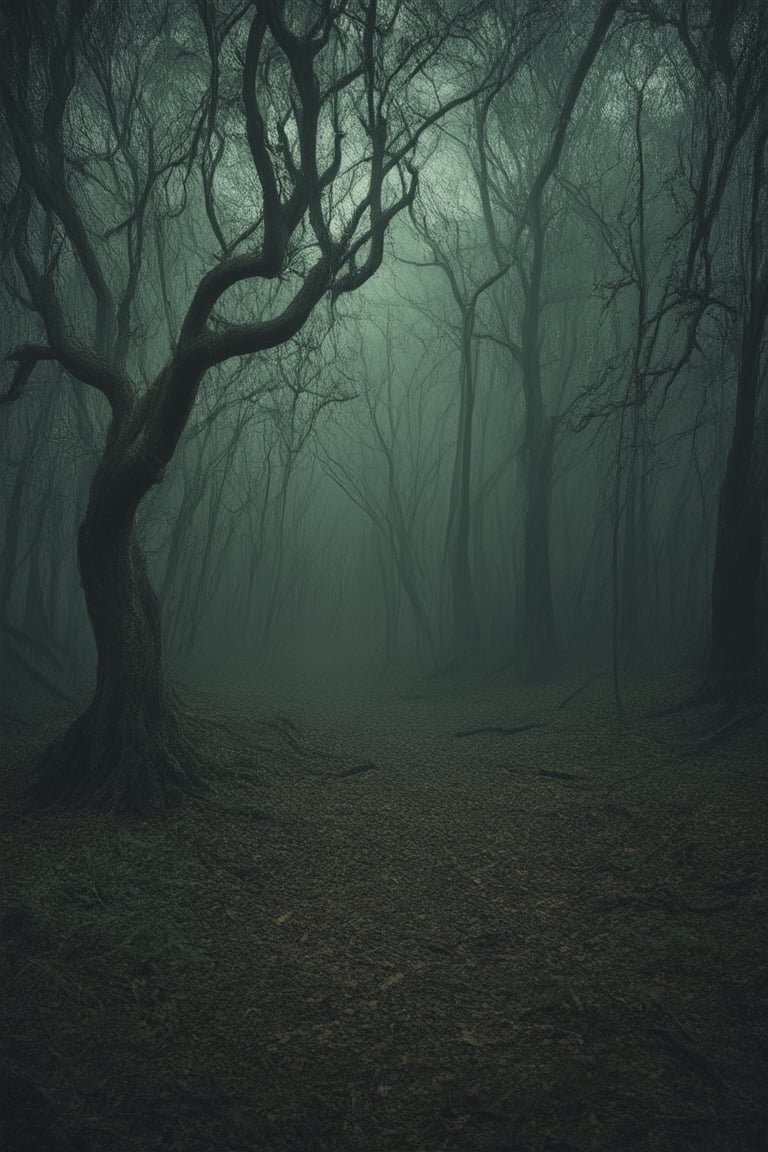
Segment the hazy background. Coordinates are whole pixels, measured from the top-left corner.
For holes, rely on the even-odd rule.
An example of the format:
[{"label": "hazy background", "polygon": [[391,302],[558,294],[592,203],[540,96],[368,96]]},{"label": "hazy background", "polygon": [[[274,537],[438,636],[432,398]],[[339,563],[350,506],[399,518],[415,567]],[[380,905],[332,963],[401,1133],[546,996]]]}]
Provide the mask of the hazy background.
[{"label": "hazy background", "polygon": [[[731,117],[735,88],[724,75],[706,87],[676,27],[654,18],[658,5],[619,19],[591,69],[569,124],[560,163],[541,200],[541,283],[531,284],[535,241],[526,222],[531,184],[552,142],[573,63],[594,18],[587,6],[501,7],[500,21],[529,45],[509,81],[487,103],[464,106],[429,135],[419,155],[420,197],[391,227],[382,269],[361,291],[322,308],[290,345],[210,372],[176,456],[140,512],[141,532],[162,606],[166,649],[174,665],[199,670],[278,658],[436,670],[459,658],[492,665],[508,662],[534,677],[554,676],[564,661],[598,667],[615,653],[623,666],[670,656],[701,657],[706,645],[718,499],[730,437],[754,267],[765,263],[764,108],[744,128]],[[7,657],[23,676],[31,664],[58,683],[89,677],[94,655],[76,569],[75,538],[108,420],[105,403],[51,364],[40,365],[23,399],[1,411],[0,489],[4,529],[1,590]],[[147,222],[128,364],[135,379],[149,379],[164,361],[197,280],[216,251],[199,179],[175,175],[158,188]],[[117,276],[129,266],[116,225],[128,160],[95,161],[74,189],[97,244]],[[36,335],[36,324],[6,248],[0,344],[6,349]],[[239,167],[235,127],[216,176],[220,201],[247,222],[249,178]],[[65,250],[57,269],[72,327],[92,324],[91,296],[76,261]],[[144,77],[148,98],[163,101],[170,120],[186,93],[163,78],[159,65]],[[766,497],[766,404],[763,386],[757,409],[755,469]],[[744,67],[753,13],[746,4],[730,36],[734,67]],[[526,331],[535,346],[536,394],[524,378]],[[703,4],[694,35],[711,44],[714,14]],[[189,91],[207,80],[190,41]],[[269,308],[269,286],[248,288],[263,309]],[[534,492],[540,496],[539,525],[526,524]],[[761,630],[765,630],[766,576],[763,564]],[[547,618],[546,574],[551,578],[552,619]],[[242,289],[232,309],[254,305]]]}]

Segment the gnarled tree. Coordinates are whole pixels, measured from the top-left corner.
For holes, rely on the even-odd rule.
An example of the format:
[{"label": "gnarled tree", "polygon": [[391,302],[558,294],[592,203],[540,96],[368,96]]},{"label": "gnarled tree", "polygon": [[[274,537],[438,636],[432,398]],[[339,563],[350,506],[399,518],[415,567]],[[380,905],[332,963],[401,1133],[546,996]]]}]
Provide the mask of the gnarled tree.
[{"label": "gnarled tree", "polygon": [[[2,117],[12,163],[5,175],[5,250],[15,264],[15,291],[39,319],[39,338],[10,350],[15,370],[5,400],[19,398],[39,362],[56,361],[73,381],[100,392],[109,409],[108,432],[78,537],[79,569],[98,656],[95,691],[89,707],[41,758],[38,791],[43,798],[110,803],[146,812],[158,811],[200,783],[199,770],[164,677],[159,607],[135,529],[138,508],[174,454],[206,372],[235,358],[254,355],[292,339],[321,301],[359,288],[380,266],[387,227],[417,194],[417,144],[440,117],[472,95],[471,37],[480,9],[473,0],[446,8],[423,0],[301,0],[157,5],[139,0],[45,0],[32,8],[5,6],[2,31]],[[169,286],[146,238],[151,225],[193,247],[184,269],[190,295],[177,336],[155,335]],[[86,284],[93,305],[91,330],[77,329],[70,300],[77,284]]]}]

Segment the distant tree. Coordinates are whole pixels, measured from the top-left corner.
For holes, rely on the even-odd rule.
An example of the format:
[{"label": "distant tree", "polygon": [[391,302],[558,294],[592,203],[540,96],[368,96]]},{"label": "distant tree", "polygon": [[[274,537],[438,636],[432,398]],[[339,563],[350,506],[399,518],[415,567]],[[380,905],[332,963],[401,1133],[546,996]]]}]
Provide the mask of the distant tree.
[{"label": "distant tree", "polygon": [[[109,408],[109,426],[78,540],[79,569],[98,656],[96,687],[89,707],[41,759],[37,794],[47,800],[102,802],[145,812],[159,811],[202,782],[199,759],[183,729],[164,676],[159,607],[135,531],[136,511],[173,456],[207,371],[234,358],[257,354],[292,339],[322,300],[359,289],[380,266],[387,227],[417,194],[415,153],[422,136],[447,112],[479,89],[472,63],[472,33],[481,20],[481,5],[471,0],[445,7],[431,0],[326,0],[310,3],[152,3],[141,0],[47,0],[24,6],[5,2],[0,33],[4,149],[5,249],[16,264],[15,292],[39,319],[39,338],[12,349],[7,358],[16,366],[5,401],[20,397],[38,363],[55,360],[73,380],[98,391]],[[164,237],[172,233],[189,249],[184,272],[191,295],[171,348],[163,350],[154,336],[166,286],[153,264],[149,235],[159,216]],[[84,283],[92,301],[93,322],[76,328],[71,298]]]},{"label": "distant tree", "polygon": [[477,350],[475,338],[476,316],[482,296],[506,274],[508,264],[493,270],[478,283],[471,277],[469,252],[461,251],[461,230],[432,204],[428,210],[418,217],[412,210],[411,214],[416,230],[431,254],[431,260],[419,262],[439,268],[446,277],[459,317],[459,361],[458,416],[444,553],[450,585],[451,623],[450,655],[453,660],[465,659],[480,640],[473,600],[473,585],[470,555],[472,465],[477,381]]},{"label": "distant tree", "polygon": [[445,407],[436,401],[443,362],[435,357],[432,345],[414,335],[406,341],[402,319],[393,320],[391,314],[383,328],[366,318],[368,337],[375,331],[374,356],[367,355],[361,337],[354,363],[364,365],[365,383],[359,405],[359,426],[355,431],[349,424],[343,433],[340,447],[323,446],[322,463],[329,477],[366,516],[372,527],[385,607],[385,662],[391,664],[397,653],[401,597],[405,599],[411,613],[416,651],[422,662],[433,670],[440,662],[440,653],[429,609],[435,593],[427,573],[425,550],[442,474]]},{"label": "distant tree", "polygon": [[[766,466],[759,453],[758,406],[761,390],[765,389],[768,364],[768,94],[768,11],[763,7],[739,29],[723,28],[713,8],[713,52],[718,68],[730,89],[728,103],[731,114],[722,147],[727,148],[738,141],[744,117],[748,124],[743,170],[747,195],[741,222],[742,291],[733,303],[738,319],[736,384],[731,437],[719,495],[711,600],[711,615],[707,678],[709,688],[730,690],[753,673],[760,653],[758,627],[761,556],[766,514],[759,471]],[[736,33],[742,38],[743,51],[737,61],[731,57],[730,36]],[[705,271],[703,293],[709,288]]]},{"label": "distant tree", "polygon": [[[710,607],[710,627],[706,690],[718,692],[740,685],[754,672],[758,656],[758,598],[765,513],[761,497],[758,439],[758,400],[766,379],[766,338],[768,330],[768,14],[765,5],[717,0],[668,0],[644,5],[653,25],[674,29],[687,62],[692,116],[691,149],[687,181],[691,204],[685,221],[687,250],[677,289],[677,305],[685,324],[685,342],[666,384],[667,389],[696,350],[704,316],[726,312],[736,319],[732,431],[719,493]],[[735,249],[722,245],[723,234],[731,236]]]},{"label": "distant tree", "polygon": [[[500,271],[512,260],[518,277],[522,301],[516,326],[508,316],[502,336],[520,373],[525,411],[525,494],[522,625],[522,665],[535,680],[550,677],[557,663],[557,641],[551,579],[551,502],[554,445],[557,413],[548,410],[542,371],[542,353],[545,333],[544,318],[550,189],[562,157],[578,100],[620,7],[620,0],[604,0],[589,28],[579,52],[556,88],[552,121],[541,143],[537,140],[522,163],[514,156],[518,146],[513,103],[504,87],[478,103],[478,154],[477,176],[489,241]],[[496,116],[495,148],[489,146],[489,120]]]}]

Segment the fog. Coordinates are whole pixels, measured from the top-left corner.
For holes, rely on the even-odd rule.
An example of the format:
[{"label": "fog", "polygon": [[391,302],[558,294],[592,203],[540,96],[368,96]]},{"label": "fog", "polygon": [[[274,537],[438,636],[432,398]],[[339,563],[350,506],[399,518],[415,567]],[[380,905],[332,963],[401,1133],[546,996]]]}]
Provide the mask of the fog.
[{"label": "fog", "polygon": [[[353,291],[330,287],[292,338],[209,368],[159,480],[138,507],[136,530],[160,604],[164,650],[170,666],[186,671],[283,659],[439,671],[460,663],[489,667],[507,662],[523,676],[546,681],[564,668],[612,666],[618,691],[621,669],[683,655],[718,678],[742,675],[765,640],[765,567],[739,559],[721,605],[725,638],[711,647],[715,550],[757,551],[766,526],[722,524],[765,495],[764,67],[756,52],[763,17],[750,7],[725,30],[702,7],[697,48],[671,20],[616,14],[587,44],[591,15],[556,6],[487,8],[471,50],[424,67],[411,93],[409,163],[420,179],[381,235],[381,265]],[[78,695],[94,678],[95,654],[76,560],[76,537],[110,422],[110,404],[56,345],[54,322],[85,349],[112,315],[112,363],[122,363],[138,394],[152,395],[175,347],[199,277],[259,232],[259,167],[244,149],[243,120],[222,58],[218,108],[200,114],[206,143],[187,144],[185,115],[211,84],[197,26],[180,10],[159,33],[137,39],[119,71],[104,73],[113,42],[106,38],[78,65],[77,31],[65,45],[79,74],[32,88],[48,46],[18,19],[9,51],[17,86],[6,102],[4,345],[18,367],[2,422],[4,523],[2,607],[6,656]],[[233,285],[209,319],[224,340],[228,326],[275,315],[305,273],[311,237],[298,233],[282,277]],[[354,166],[355,139],[321,208],[338,237],[368,190]],[[420,135],[425,79],[470,91]],[[729,449],[740,478],[717,528]],[[317,155],[327,162],[333,147],[321,118],[317,127]],[[24,350],[41,338],[41,323],[53,348],[31,362]],[[730,618],[742,590],[752,604],[747,625]],[[285,186],[298,143],[282,134]],[[23,151],[38,116],[43,127],[36,155]],[[48,315],[41,281],[54,290],[60,315]],[[133,16],[128,6],[112,35],[128,37]],[[263,104],[277,116],[281,97],[265,88]],[[385,178],[385,195],[395,196],[396,165]]]},{"label": "fog", "polygon": [[0,14],[0,838],[4,879],[0,899],[0,1106],[4,1148],[45,1152],[257,1152],[757,1152],[767,1146],[768,1023],[765,732],[768,631],[768,5],[752,0],[347,0],[7,0]]}]

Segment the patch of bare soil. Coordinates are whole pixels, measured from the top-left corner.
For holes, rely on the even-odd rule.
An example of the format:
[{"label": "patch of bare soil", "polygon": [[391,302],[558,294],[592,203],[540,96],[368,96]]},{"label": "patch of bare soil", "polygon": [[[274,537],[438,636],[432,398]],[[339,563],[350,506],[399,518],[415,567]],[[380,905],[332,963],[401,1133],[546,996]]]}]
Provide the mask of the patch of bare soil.
[{"label": "patch of bare soil", "polygon": [[[739,1152],[768,1148],[768,894],[766,725],[758,710],[714,741],[696,739],[719,718],[707,709],[651,720],[639,716],[685,691],[675,678],[632,684],[623,721],[616,716],[606,680],[597,680],[562,708],[559,704],[578,684],[525,690],[503,679],[387,682],[331,676],[282,678],[195,694],[195,711],[214,720],[204,735],[213,781],[209,804],[186,806],[161,823],[137,823],[93,813],[2,815],[2,1103],[6,1150],[98,1152],[388,1152],[606,1152],[680,1150]],[[60,716],[8,724],[4,739],[6,788],[11,797]]]}]

